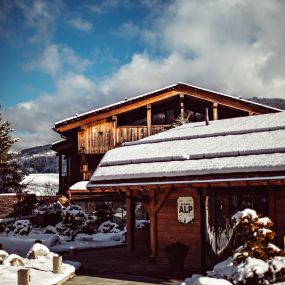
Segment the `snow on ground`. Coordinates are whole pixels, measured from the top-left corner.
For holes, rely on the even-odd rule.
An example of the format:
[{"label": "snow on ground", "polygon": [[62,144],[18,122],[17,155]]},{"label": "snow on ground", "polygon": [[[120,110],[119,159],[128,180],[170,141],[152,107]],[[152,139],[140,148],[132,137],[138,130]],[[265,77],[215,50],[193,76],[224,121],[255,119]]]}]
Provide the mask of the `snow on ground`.
[{"label": "snow on ground", "polygon": [[25,177],[23,181],[24,184],[27,184],[27,188],[24,190],[28,193],[33,193],[39,195],[45,195],[49,196],[50,195],[54,195],[58,192],[59,184],[59,175],[55,173],[48,174],[44,173],[46,174],[30,174],[26,176]]},{"label": "snow on ground", "polygon": [[17,273],[19,269],[30,268],[30,274],[31,278],[30,285],[51,285],[63,280],[71,274],[75,273],[75,270],[79,268],[80,264],[79,262],[75,262],[67,261],[63,262],[61,269],[61,273],[55,275],[52,271],[53,267],[53,262],[52,260],[53,254],[46,256],[42,256],[37,259],[28,259],[26,258],[22,259],[24,266],[13,266],[5,264],[6,265],[0,265],[1,284],[10,285],[16,285],[18,280]]},{"label": "snow on ground", "polygon": [[53,234],[45,234],[39,230],[33,229],[28,236],[24,236],[11,233],[10,232],[8,236],[5,232],[0,234],[0,242],[2,245],[4,250],[10,253],[15,253],[21,256],[25,256],[36,240],[41,240],[44,244],[48,246],[51,251],[56,252],[62,252],[67,251],[71,248],[78,249],[84,249],[106,247],[110,247],[117,246],[122,244],[124,239],[124,232],[122,231],[115,233],[99,233],[90,235],[84,234],[78,234],[75,239],[75,241],[68,241],[67,237],[61,236],[59,241],[55,245],[51,246],[50,245],[54,239],[55,235]]}]

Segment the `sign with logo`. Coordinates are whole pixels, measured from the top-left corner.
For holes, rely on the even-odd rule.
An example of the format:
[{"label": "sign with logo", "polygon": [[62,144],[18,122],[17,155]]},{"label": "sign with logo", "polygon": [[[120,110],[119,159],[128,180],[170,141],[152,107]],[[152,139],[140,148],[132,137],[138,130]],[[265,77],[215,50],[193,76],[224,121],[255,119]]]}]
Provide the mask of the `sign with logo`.
[{"label": "sign with logo", "polygon": [[192,197],[179,197],[177,201],[177,202],[178,222],[184,224],[189,224],[194,222],[194,201]]}]

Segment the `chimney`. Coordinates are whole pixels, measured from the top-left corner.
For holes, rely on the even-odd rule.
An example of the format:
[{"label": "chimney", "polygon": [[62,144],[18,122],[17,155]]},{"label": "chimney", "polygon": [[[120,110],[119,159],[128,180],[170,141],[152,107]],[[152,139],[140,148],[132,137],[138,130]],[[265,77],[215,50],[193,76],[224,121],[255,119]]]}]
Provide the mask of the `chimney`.
[{"label": "chimney", "polygon": [[205,122],[206,126],[209,125],[209,119],[208,108],[205,108]]}]

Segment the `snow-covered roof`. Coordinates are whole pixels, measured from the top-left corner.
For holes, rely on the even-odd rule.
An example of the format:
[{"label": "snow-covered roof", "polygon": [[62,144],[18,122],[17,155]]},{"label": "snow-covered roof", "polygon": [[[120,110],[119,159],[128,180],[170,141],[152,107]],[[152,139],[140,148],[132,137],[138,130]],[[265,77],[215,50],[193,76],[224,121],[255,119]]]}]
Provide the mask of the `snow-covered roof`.
[{"label": "snow-covered roof", "polygon": [[68,124],[75,121],[79,121],[94,115],[108,111],[108,110],[131,104],[140,100],[172,90],[179,88],[185,88],[189,89],[198,90],[232,100],[242,102],[270,111],[283,111],[280,109],[272,107],[262,104],[251,101],[226,94],[214,91],[196,86],[181,82],[162,88],[153,91],[125,100],[108,105],[77,115],[55,122],[55,128]]},{"label": "snow-covered roof", "polygon": [[88,182],[89,181],[80,181],[78,182],[77,182],[71,186],[70,186],[69,190],[87,190],[86,186]]},{"label": "snow-covered roof", "polygon": [[87,187],[95,186],[97,181],[128,180],[150,178],[193,176],[217,174],[257,172],[285,171],[285,111],[280,113],[252,116],[231,119],[212,121],[207,127],[204,122],[186,124],[181,126],[135,142],[126,143],[125,146],[108,151],[93,175]]}]

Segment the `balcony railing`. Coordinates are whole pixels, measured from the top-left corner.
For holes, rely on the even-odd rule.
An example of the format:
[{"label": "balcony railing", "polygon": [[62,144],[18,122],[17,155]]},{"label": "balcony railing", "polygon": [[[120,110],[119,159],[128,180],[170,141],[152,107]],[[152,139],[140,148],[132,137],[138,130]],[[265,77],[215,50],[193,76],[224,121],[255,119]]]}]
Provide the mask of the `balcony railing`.
[{"label": "balcony railing", "polygon": [[[141,139],[145,137],[147,137],[147,126],[119,126],[121,127],[117,127],[116,131],[117,131],[116,135],[117,135],[116,139],[117,145],[120,145],[125,142],[135,141]],[[151,127],[151,135],[153,135],[166,130],[170,128],[170,125],[154,125],[152,126]]]}]

